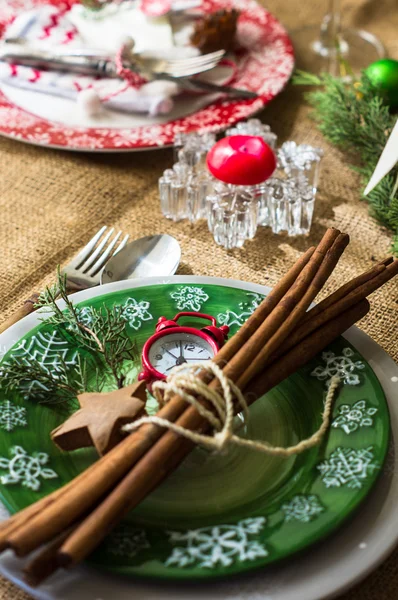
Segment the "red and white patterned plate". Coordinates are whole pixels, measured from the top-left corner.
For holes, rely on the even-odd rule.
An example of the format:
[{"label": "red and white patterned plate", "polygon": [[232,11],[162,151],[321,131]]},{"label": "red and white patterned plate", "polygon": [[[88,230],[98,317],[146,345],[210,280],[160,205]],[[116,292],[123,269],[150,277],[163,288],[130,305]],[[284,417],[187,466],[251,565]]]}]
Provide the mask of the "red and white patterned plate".
[{"label": "red and white patterned plate", "polygon": [[[237,57],[237,75],[233,85],[258,92],[259,98],[252,100],[220,100],[201,108],[188,116],[154,124],[145,123],[147,117],[143,116],[139,122],[132,127],[91,127],[71,126],[58,120],[49,120],[25,110],[0,89],[0,134],[25,142],[51,147],[82,151],[125,151],[153,149],[171,145],[177,132],[210,131],[220,131],[241,120],[249,117],[263,108],[281,91],[290,78],[294,65],[293,48],[286,30],[272,15],[253,0],[203,0],[202,10],[209,13],[222,8],[235,8],[241,11],[238,27],[239,44],[248,50]],[[17,12],[43,3],[57,5],[63,11],[76,0],[7,0],[0,3],[0,30]]]}]

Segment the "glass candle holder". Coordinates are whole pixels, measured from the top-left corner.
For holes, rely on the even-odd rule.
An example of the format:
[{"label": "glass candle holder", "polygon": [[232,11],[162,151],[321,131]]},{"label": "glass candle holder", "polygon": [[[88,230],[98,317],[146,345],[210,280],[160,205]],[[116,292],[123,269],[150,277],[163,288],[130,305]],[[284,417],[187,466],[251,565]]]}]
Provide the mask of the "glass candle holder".
[{"label": "glass candle holder", "polygon": [[188,184],[188,192],[187,205],[188,218],[192,223],[200,219],[207,218],[206,197],[212,193],[214,185],[214,179],[207,171],[202,171],[197,173],[193,173]]},{"label": "glass candle holder", "polygon": [[286,231],[289,236],[306,235],[309,233],[311,227],[315,201],[315,195],[311,186],[303,181],[283,180],[276,178],[272,180],[267,188],[268,206],[269,223],[272,229],[273,233],[277,234]]},{"label": "glass candle holder", "polygon": [[187,204],[188,194],[188,183],[191,176],[191,169],[186,165],[176,163],[172,169],[167,169],[159,180],[159,190],[161,205],[161,209],[164,216],[174,221],[178,221],[188,217],[188,208]]},{"label": "glass candle holder", "polygon": [[184,219],[188,219],[192,222],[202,218],[206,218],[206,196],[211,193],[214,180],[210,174],[203,169],[199,170],[183,162],[179,162],[174,165],[172,169],[167,169],[159,180],[159,192],[162,212],[165,217],[175,221],[179,221]]},{"label": "glass candle holder", "polygon": [[180,162],[193,167],[206,168],[205,162],[207,153],[216,142],[216,136],[212,133],[207,133],[201,134],[194,132],[196,133],[177,133],[174,140],[174,163]]},{"label": "glass candle holder", "polygon": [[277,135],[271,131],[270,126],[262,123],[259,119],[254,118],[247,121],[238,123],[235,127],[226,130],[226,136],[241,135],[250,135],[260,137],[274,150],[276,149],[277,139]]},{"label": "glass candle holder", "polygon": [[206,201],[206,208],[208,225],[216,243],[228,249],[236,247],[242,247],[245,241],[254,237],[257,231],[258,215],[258,203],[254,196],[246,189],[231,185],[216,185],[213,193],[207,196]]},{"label": "glass candle holder", "polygon": [[283,144],[277,153],[278,159],[278,166],[283,169],[288,177],[302,181],[306,180],[312,187],[315,195],[318,187],[320,168],[320,163],[323,156],[323,152],[320,148],[316,148],[306,144],[297,145],[294,141],[288,141]]},{"label": "glass candle holder", "polygon": [[[201,135],[197,133],[186,134],[180,133],[175,138],[175,163],[172,169],[167,169],[159,180],[159,189],[162,214],[175,222],[186,218],[192,223],[200,219],[207,219],[208,226],[217,244],[229,249],[242,246],[247,239],[252,239],[256,234],[258,226],[270,227],[274,234],[285,232],[290,236],[305,235],[309,233],[311,227],[319,176],[320,164],[323,153],[321,149],[304,144],[299,145],[292,141],[285,142],[277,152],[278,164],[275,174],[265,182],[254,186],[238,186],[224,183],[212,176],[207,169],[206,160],[207,153],[217,140],[212,132]],[[227,130],[226,135],[253,135],[262,137],[269,146],[275,147],[277,138],[267,125],[262,124],[259,119],[251,119]]]}]

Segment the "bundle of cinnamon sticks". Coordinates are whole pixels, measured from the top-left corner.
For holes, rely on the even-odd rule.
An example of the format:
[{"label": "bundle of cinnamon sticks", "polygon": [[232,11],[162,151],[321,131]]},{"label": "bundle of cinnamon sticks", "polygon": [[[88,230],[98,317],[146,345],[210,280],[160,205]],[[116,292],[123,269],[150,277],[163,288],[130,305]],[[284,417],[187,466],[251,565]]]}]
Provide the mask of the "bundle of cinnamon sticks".
[{"label": "bundle of cinnamon sticks", "polygon": [[[128,436],[107,454],[65,486],[18,513],[0,526],[0,551],[11,547],[19,557],[25,556],[43,546],[25,569],[26,580],[35,586],[60,567],[69,567],[85,559],[121,519],[165,479],[184,459],[194,446],[192,442],[154,424],[146,424]],[[366,297],[398,273],[398,260],[388,258],[346,284],[309,311],[309,307],[333,271],[350,238],[336,229],[328,229],[316,248],[312,247],[301,257],[273,289],[241,329],[227,342],[214,359],[224,372],[244,393],[249,405],[302,366],[369,311],[369,304]],[[193,431],[205,432],[210,426],[196,409],[175,395],[157,415]],[[200,376],[212,388],[219,384],[206,371]],[[200,402],[207,406],[205,400],[200,398]]]}]

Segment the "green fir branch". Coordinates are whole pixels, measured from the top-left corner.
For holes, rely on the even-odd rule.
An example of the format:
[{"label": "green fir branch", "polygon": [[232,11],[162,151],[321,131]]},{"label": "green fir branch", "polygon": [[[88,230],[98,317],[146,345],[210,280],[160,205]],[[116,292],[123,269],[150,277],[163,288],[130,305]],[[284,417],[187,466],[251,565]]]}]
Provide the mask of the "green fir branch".
[{"label": "green fir branch", "polygon": [[[307,92],[306,96],[313,109],[312,117],[317,123],[319,129],[328,141],[342,151],[347,153],[353,169],[360,173],[363,190],[370,179],[396,120],[396,116],[391,114],[383,99],[380,91],[364,73],[358,82],[348,84],[328,74],[317,76],[298,71],[292,81],[297,85],[316,85],[317,89]],[[398,175],[398,164],[388,177],[384,178],[379,184],[366,198],[371,214],[381,224],[393,232],[393,251],[398,254],[398,195],[395,186]]]},{"label": "green fir branch", "polygon": [[294,85],[315,86],[319,86],[323,85],[323,80],[318,76],[314,74],[298,69],[296,69],[292,77],[292,82]]},{"label": "green fir branch", "polygon": [[[67,363],[61,352],[57,355],[52,364],[45,364],[38,358],[11,355],[0,364],[0,388],[6,393],[19,392],[25,399],[35,402],[56,405],[62,404],[74,409],[78,408],[77,396],[83,392],[100,391],[106,386],[123,387],[126,375],[131,369],[131,362],[137,361],[137,353],[135,343],[131,341],[125,330],[126,324],[119,307],[97,309],[90,307],[86,313],[80,308],[75,306],[67,294],[66,279],[58,267],[56,284],[46,288],[40,296],[36,306],[40,313],[47,315],[43,322],[56,328],[58,332],[80,349],[86,350],[84,355],[77,354],[75,364]],[[62,308],[56,302],[60,299],[64,301],[66,307]],[[113,381],[108,380],[110,375]]]},{"label": "green fir branch", "polygon": [[[121,317],[120,312],[117,308],[109,309],[105,306],[100,310],[92,308],[90,314],[90,325],[85,324],[80,315],[80,310],[73,303],[67,294],[66,277],[62,275],[58,267],[56,284],[47,288],[41,295],[36,306],[42,311],[52,313],[45,320],[45,324],[51,324],[72,335],[77,345],[91,352],[101,356],[106,365],[110,370],[118,388],[123,387],[125,377],[126,361],[134,361],[137,357],[136,347],[125,332],[126,322]],[[65,307],[62,311],[56,302],[61,298],[65,303]]]},{"label": "green fir branch", "polygon": [[12,357],[7,361],[1,364],[0,381],[0,388],[5,393],[19,392],[26,400],[51,405],[65,404],[73,408],[79,407],[76,401],[77,395],[87,389],[87,361],[78,356],[75,368],[71,370],[60,355],[57,365],[50,369],[46,367],[36,359],[25,360],[20,357]]}]

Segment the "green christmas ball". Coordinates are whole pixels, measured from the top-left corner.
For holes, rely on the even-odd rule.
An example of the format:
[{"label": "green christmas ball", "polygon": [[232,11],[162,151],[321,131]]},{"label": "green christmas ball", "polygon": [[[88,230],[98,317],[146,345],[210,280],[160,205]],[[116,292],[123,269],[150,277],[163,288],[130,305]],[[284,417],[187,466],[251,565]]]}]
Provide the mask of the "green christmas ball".
[{"label": "green christmas ball", "polygon": [[390,59],[382,59],[373,63],[366,68],[365,72],[373,84],[379,86],[385,98],[386,103],[393,108],[398,106],[398,60]]}]

